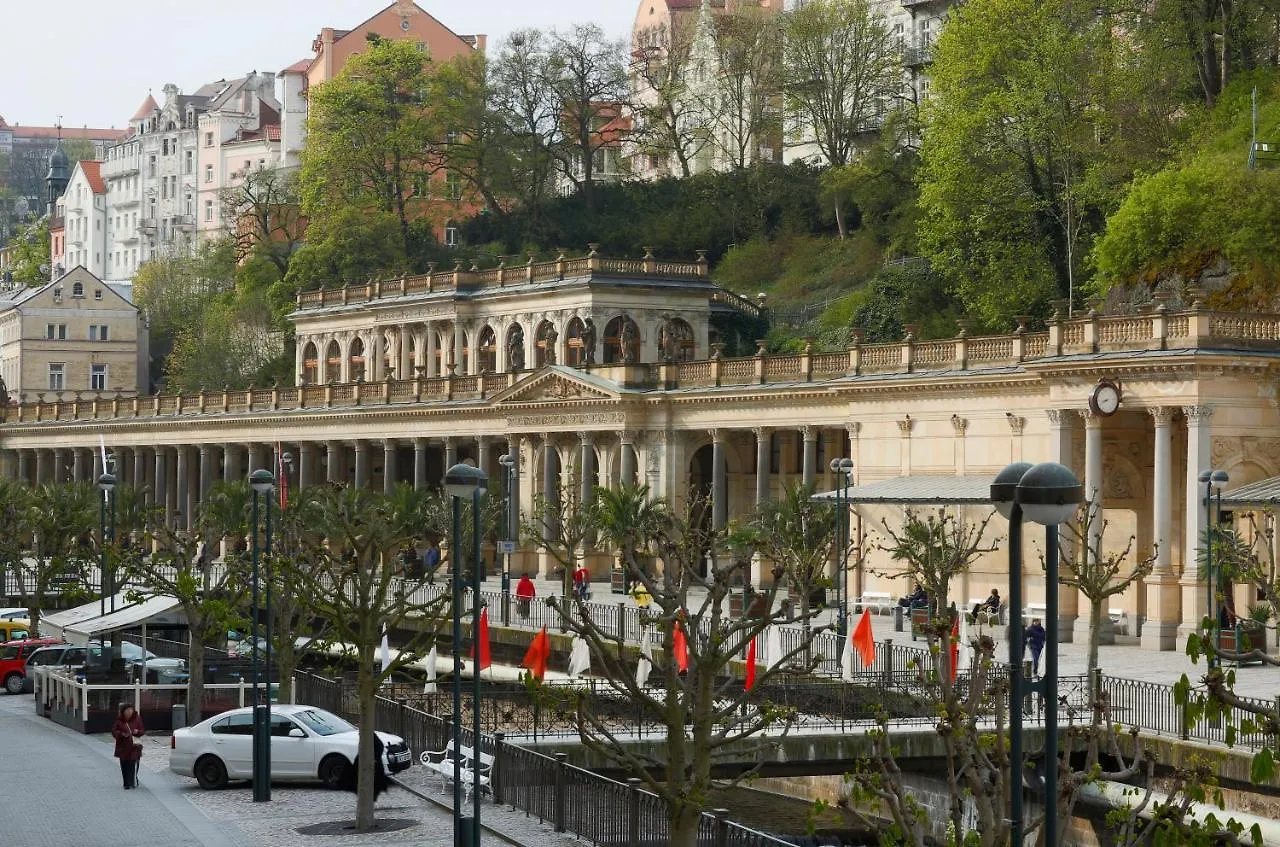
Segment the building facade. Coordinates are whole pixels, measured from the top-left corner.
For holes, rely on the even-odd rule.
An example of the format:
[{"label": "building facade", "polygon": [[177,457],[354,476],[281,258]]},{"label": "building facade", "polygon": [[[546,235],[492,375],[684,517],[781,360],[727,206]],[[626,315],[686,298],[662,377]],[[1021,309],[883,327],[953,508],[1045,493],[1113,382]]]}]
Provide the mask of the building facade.
[{"label": "building facade", "polygon": [[115,397],[136,395],[140,348],[138,310],[103,281],[81,266],[55,280],[42,286],[12,288],[0,294],[0,372],[10,397],[17,402],[44,400],[62,401],[74,398]]},{"label": "building facade", "polygon": [[195,158],[197,176],[194,209],[196,231],[200,241],[213,240],[230,232],[237,224],[236,218],[228,219],[224,205],[224,192],[242,182],[254,170],[275,168],[281,166],[281,107],[275,93],[275,74],[267,72],[253,72],[241,78],[230,81],[213,97],[197,118],[199,145]]},{"label": "building facade", "polygon": [[[273,452],[288,453],[292,488],[336,481],[360,486],[439,485],[445,467],[468,458],[497,478],[503,452],[518,458],[514,489],[527,518],[539,496],[554,504],[565,487],[641,483],[678,505],[705,494],[718,525],[739,519],[795,481],[832,488],[831,458],[851,458],[857,484],[902,477],[993,476],[1010,461],[1059,461],[1074,469],[1102,510],[1103,550],[1121,550],[1132,536],[1143,556],[1154,550],[1154,571],[1111,604],[1124,611],[1151,649],[1173,649],[1194,626],[1208,603],[1195,552],[1207,522],[1196,478],[1211,467],[1229,471],[1232,487],[1280,474],[1280,415],[1274,396],[1280,317],[1155,308],[1143,314],[1052,319],[1046,331],[883,344],[854,344],[845,352],[722,357],[714,328],[725,318],[754,307],[709,283],[704,264],[589,257],[478,272],[458,271],[302,294],[294,317],[300,338],[297,386],[97,400],[47,397],[4,409],[0,432],[0,469],[29,483],[48,479],[104,440],[120,458],[125,480],[140,486],[171,520],[189,521],[211,483],[273,465]],[[867,506],[854,517],[861,552],[849,563],[850,594],[905,591],[907,585],[877,574],[891,568],[877,546],[882,521],[901,521],[901,509]],[[953,586],[952,600],[963,605],[1008,581],[1004,550],[987,555]],[[1087,398],[1102,377],[1123,386],[1122,402],[1112,416],[1092,411]],[[1063,637],[1087,625],[1088,606],[1066,589],[1060,591]],[[1046,589],[1033,538],[1026,539],[1028,602],[1043,601]],[[525,549],[514,566],[549,573],[555,562]],[[603,574],[612,560],[603,551],[589,555],[590,567]],[[979,520],[990,510],[965,507],[964,519]],[[994,541],[1006,530],[995,520],[987,529]],[[769,568],[760,563],[751,580],[767,580]]]},{"label": "building facade", "polygon": [[72,170],[65,189],[57,201],[57,208],[51,226],[51,266],[53,280],[61,277],[68,269],[82,267],[99,279],[106,279],[107,249],[107,201],[105,184],[101,174],[101,162],[85,160],[77,163]]}]

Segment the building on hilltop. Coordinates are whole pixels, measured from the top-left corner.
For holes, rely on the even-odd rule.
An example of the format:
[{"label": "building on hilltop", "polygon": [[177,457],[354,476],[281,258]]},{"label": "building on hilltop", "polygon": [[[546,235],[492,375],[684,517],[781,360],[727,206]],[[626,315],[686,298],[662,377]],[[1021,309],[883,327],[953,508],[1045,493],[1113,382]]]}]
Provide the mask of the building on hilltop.
[{"label": "building on hilltop", "polygon": [[99,279],[106,279],[107,209],[105,183],[101,175],[102,162],[85,160],[75,164],[57,203],[56,210],[50,225],[51,243],[51,279],[58,279],[69,268],[82,267]]},{"label": "building on hilltop", "polygon": [[133,396],[137,391],[140,368],[140,321],[138,309],[84,267],[74,267],[69,273],[39,287],[11,287],[0,291],[0,373],[10,398],[22,401],[88,399],[95,397]]}]

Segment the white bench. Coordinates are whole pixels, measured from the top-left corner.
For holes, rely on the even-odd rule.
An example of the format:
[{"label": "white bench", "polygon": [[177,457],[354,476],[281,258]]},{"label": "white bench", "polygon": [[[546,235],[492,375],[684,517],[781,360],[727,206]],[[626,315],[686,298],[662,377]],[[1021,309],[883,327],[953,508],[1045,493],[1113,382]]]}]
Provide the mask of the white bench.
[{"label": "white bench", "polygon": [[[477,755],[473,748],[464,745],[458,748],[459,754],[456,758],[460,764],[459,773],[467,800],[471,796],[477,768],[482,792],[488,788],[494,759],[493,755],[482,751]],[[443,751],[424,751],[420,757],[422,765],[441,779],[441,791],[442,795],[455,775],[454,743],[450,740]]]},{"label": "white bench", "polygon": [[488,790],[494,761],[494,755],[481,751],[477,754],[472,748],[464,746],[461,749],[464,759],[464,765],[462,776],[466,802],[470,800],[476,780],[476,772],[478,769],[480,790],[482,794]]},{"label": "white bench", "polygon": [[[448,783],[454,778],[455,766],[454,744],[451,739],[442,751],[422,751],[420,758],[421,764],[429,771],[439,777],[441,781],[441,793],[443,794]],[[464,754],[457,757],[461,762],[461,766],[464,772],[467,766],[467,758],[464,753],[468,748],[463,747]]]},{"label": "white bench", "polygon": [[[1004,615],[1007,606],[1003,602],[1000,608],[996,613],[984,608],[978,611],[974,625],[982,625],[995,626],[1003,623]],[[985,596],[984,598],[970,598],[964,610],[964,614],[970,614],[974,607],[984,604],[986,600]]]},{"label": "white bench", "polygon": [[889,614],[896,604],[893,600],[891,594],[887,592],[866,592],[858,599],[858,603],[865,609],[871,610],[878,614]]}]

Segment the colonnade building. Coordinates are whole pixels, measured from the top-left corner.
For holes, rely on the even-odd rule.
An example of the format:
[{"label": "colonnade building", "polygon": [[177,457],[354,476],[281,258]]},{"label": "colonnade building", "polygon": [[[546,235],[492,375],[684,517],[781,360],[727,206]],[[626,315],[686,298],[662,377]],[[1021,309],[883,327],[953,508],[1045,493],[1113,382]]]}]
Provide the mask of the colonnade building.
[{"label": "colonnade building", "polygon": [[[391,489],[397,482],[437,486],[449,465],[468,458],[499,480],[501,454],[517,456],[514,490],[527,517],[539,493],[552,501],[564,485],[641,483],[675,503],[706,494],[717,524],[740,518],[796,480],[834,488],[830,459],[851,458],[856,485],[907,476],[993,476],[1011,461],[1059,461],[1074,469],[1103,510],[1105,549],[1122,549],[1132,535],[1140,552],[1155,550],[1154,571],[1115,601],[1139,627],[1144,646],[1170,650],[1196,623],[1208,603],[1195,552],[1207,521],[1197,478],[1202,470],[1225,469],[1234,487],[1280,474],[1280,416],[1275,385],[1280,363],[1280,315],[1247,315],[1155,306],[1144,314],[1053,316],[1046,331],[971,338],[963,329],[950,340],[854,343],[845,351],[730,357],[723,353],[725,334],[761,318],[759,306],[712,284],[705,263],[604,259],[594,252],[582,258],[438,273],[300,294],[296,313],[298,360],[295,386],[141,397],[86,392],[76,399],[46,397],[2,409],[0,471],[29,483],[94,477],[100,440],[115,454],[123,483],[140,486],[171,522],[185,527],[215,480],[236,479],[288,452],[291,488],[334,482]],[[849,563],[850,595],[908,588],[877,573],[887,566],[879,522],[901,520],[902,510],[886,505],[858,510],[861,550]],[[952,591],[960,605],[1008,582],[1004,549],[988,554]],[[1025,559],[1029,599],[1043,601],[1045,586],[1035,539],[1028,538]],[[1110,416],[1091,409],[1089,398],[1101,379],[1119,385],[1122,400]],[[1088,605],[1063,588],[1061,634],[1084,625]],[[548,574],[554,564],[526,549],[515,565]],[[613,559],[592,554],[591,567],[602,577]],[[993,537],[1007,532],[999,517],[987,527]],[[988,509],[969,506],[963,512],[977,521]],[[753,580],[767,578],[768,566],[754,569]]]}]

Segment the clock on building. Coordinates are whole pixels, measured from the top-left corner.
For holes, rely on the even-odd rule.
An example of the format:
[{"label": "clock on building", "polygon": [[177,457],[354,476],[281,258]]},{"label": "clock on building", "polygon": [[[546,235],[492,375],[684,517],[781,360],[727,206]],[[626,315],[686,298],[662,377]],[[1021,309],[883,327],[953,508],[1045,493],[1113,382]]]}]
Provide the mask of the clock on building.
[{"label": "clock on building", "polygon": [[1119,386],[1114,382],[1108,379],[1102,379],[1096,384],[1089,398],[1089,409],[1095,413],[1104,416],[1111,416],[1117,411],[1121,401],[1121,392]]}]

